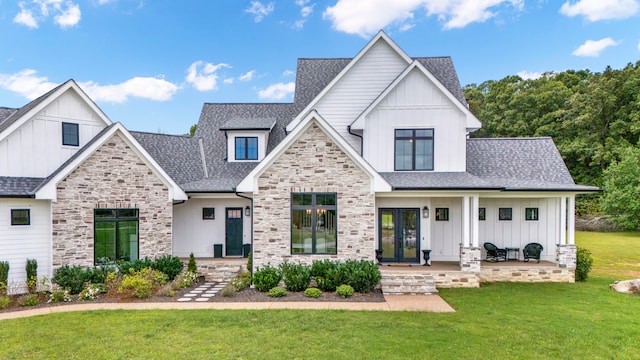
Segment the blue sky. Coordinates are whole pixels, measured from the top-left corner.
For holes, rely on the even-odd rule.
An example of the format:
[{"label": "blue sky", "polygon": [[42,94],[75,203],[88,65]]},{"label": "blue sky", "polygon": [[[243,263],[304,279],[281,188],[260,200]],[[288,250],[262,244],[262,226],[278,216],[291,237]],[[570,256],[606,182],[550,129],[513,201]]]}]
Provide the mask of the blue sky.
[{"label": "blue sky", "polygon": [[544,72],[571,69],[589,69],[598,73],[607,66],[621,68],[640,59],[640,0],[338,0],[324,1],[302,0],[267,1],[223,0],[32,0],[14,1],[0,0],[0,106],[20,107],[55,86],[73,77],[113,121],[120,121],[131,130],[183,134],[197,121],[204,102],[291,102],[294,88],[296,59],[300,57],[353,57],[382,28],[411,56],[452,56],[462,85],[498,79],[515,74],[534,78]]}]

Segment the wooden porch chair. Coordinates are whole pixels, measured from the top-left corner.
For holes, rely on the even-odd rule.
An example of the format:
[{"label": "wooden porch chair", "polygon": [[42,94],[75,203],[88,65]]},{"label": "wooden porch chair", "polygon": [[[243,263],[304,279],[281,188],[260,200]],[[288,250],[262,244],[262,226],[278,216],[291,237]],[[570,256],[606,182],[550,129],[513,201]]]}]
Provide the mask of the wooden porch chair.
[{"label": "wooden porch chair", "polygon": [[540,257],[541,253],[544,249],[542,245],[538,243],[529,243],[523,248],[524,261],[527,262],[531,259],[536,259],[539,264],[540,261]]},{"label": "wooden porch chair", "polygon": [[486,261],[494,262],[505,261],[507,260],[507,250],[505,249],[498,248],[497,246],[490,242],[485,242],[484,247],[486,251]]}]

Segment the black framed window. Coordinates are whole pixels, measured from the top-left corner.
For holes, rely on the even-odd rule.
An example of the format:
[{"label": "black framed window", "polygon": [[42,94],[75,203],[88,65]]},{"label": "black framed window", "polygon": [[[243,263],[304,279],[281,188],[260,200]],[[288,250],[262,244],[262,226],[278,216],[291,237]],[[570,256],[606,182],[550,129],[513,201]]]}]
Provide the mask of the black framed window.
[{"label": "black framed window", "polygon": [[485,221],[486,219],[486,208],[482,207],[480,207],[478,212],[479,216],[479,220],[481,221]]},{"label": "black framed window", "polygon": [[69,146],[79,146],[79,125],[75,123],[68,123],[62,122],[62,144]]},{"label": "black framed window", "polygon": [[235,160],[258,160],[258,137],[235,137]]},{"label": "black framed window", "polygon": [[449,221],[449,208],[436,208],[435,216],[435,220],[438,221]]},{"label": "black framed window", "polygon": [[394,162],[394,167],[396,171],[427,170],[433,170],[434,156],[434,129],[395,129]]},{"label": "black framed window", "polygon": [[525,220],[528,221],[538,221],[539,219],[539,213],[538,208],[525,208]]},{"label": "black framed window", "polygon": [[291,193],[291,254],[337,254],[337,193]]},{"label": "black framed window", "polygon": [[511,221],[512,219],[512,208],[499,208],[499,217],[498,217],[500,221]]},{"label": "black framed window", "polygon": [[139,258],[139,209],[94,209],[94,260],[95,264],[109,263],[118,260],[131,261]]},{"label": "black framed window", "polygon": [[202,219],[205,220],[214,220],[215,218],[215,208],[207,207],[206,208],[202,208]]},{"label": "black framed window", "polygon": [[11,226],[21,226],[30,225],[30,209],[11,209]]}]

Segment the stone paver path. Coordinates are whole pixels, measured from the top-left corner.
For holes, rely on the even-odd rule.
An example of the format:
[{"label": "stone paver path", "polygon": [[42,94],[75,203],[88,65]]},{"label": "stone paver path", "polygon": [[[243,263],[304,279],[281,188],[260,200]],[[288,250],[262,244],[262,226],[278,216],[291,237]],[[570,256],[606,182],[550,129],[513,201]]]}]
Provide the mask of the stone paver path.
[{"label": "stone paver path", "polygon": [[229,283],[226,282],[206,282],[198,287],[193,289],[188,293],[184,294],[183,297],[177,299],[178,302],[205,302],[209,301],[213,297],[218,296],[220,291]]}]

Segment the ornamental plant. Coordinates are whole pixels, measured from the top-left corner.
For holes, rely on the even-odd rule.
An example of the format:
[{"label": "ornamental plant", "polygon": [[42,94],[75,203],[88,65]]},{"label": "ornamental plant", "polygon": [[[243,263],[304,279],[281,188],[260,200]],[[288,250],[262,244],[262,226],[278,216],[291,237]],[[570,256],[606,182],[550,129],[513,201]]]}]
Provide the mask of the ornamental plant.
[{"label": "ornamental plant", "polygon": [[8,275],[10,266],[8,261],[0,261],[0,296],[5,295],[6,295],[8,283]]},{"label": "ornamental plant", "polygon": [[322,295],[322,291],[320,289],[316,288],[307,288],[306,290],[305,288],[304,295],[307,297],[313,298],[317,298],[321,296]]},{"label": "ornamental plant", "polygon": [[190,253],[187,269],[190,272],[197,273],[197,266],[195,258],[193,253]]},{"label": "ornamental plant", "polygon": [[37,289],[37,259],[27,259],[26,264],[26,276],[27,274],[26,282],[29,293],[35,293]]},{"label": "ornamental plant", "polygon": [[99,286],[92,284],[89,283],[79,294],[78,296],[78,300],[83,301],[91,301],[96,299],[101,292],[101,290]]},{"label": "ornamental plant", "polygon": [[351,297],[354,293],[354,288],[349,285],[344,284],[339,286],[338,286],[336,290],[337,295],[341,297],[342,298],[346,298]]},{"label": "ornamental plant", "polygon": [[263,268],[258,267],[255,272],[253,276],[253,281],[255,286],[257,290],[262,292],[266,292],[275,287],[279,284],[283,276],[281,270],[276,267],[272,267],[268,265]]},{"label": "ornamental plant", "polygon": [[298,264],[291,264],[284,262],[281,266],[283,276],[286,287],[289,291],[295,292],[302,291],[310,286],[311,278],[311,270],[309,266]]},{"label": "ornamental plant", "polygon": [[590,250],[581,247],[577,247],[576,260],[575,281],[586,281],[593,265],[593,259]]},{"label": "ornamental plant", "polygon": [[268,296],[273,297],[283,297],[287,295],[287,291],[285,288],[281,287],[274,287],[268,291]]}]

